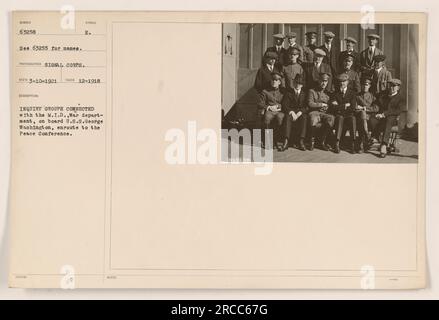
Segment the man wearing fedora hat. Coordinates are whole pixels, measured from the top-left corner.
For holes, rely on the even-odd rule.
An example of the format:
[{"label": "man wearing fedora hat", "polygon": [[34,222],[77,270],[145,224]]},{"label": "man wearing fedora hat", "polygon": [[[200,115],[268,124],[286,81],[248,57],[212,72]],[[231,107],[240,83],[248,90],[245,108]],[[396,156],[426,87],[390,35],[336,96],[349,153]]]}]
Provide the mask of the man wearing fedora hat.
[{"label": "man wearing fedora hat", "polygon": [[[389,82],[389,89],[378,97],[377,102],[379,107],[379,111],[371,121],[376,129],[377,137],[381,133],[383,133],[381,141],[380,152],[380,157],[385,158],[388,152],[390,134],[393,126],[397,126],[400,113],[405,109],[405,100],[399,91],[402,82],[398,79],[391,79]],[[390,143],[390,150],[392,150],[396,147]]]},{"label": "man wearing fedora hat", "polygon": [[287,89],[282,101],[282,106],[285,117],[285,138],[281,151],[286,150],[291,140],[291,135],[293,127],[297,127],[299,135],[299,141],[298,148],[303,151],[306,150],[304,141],[305,141],[307,125],[307,109],[306,95],[303,89],[304,80],[302,74],[297,74],[293,80],[293,84],[292,87]]},{"label": "man wearing fedora hat", "polygon": [[375,67],[375,61],[374,57],[383,54],[382,50],[376,47],[379,39],[380,39],[380,36],[376,34],[368,34],[368,42],[369,46],[361,52],[359,56],[360,70],[363,76],[368,76],[368,77],[372,76],[373,71]]},{"label": "man wearing fedora hat", "polygon": [[347,56],[349,56],[353,57],[353,61],[351,69],[357,72],[359,71],[359,62],[358,55],[359,55],[357,51],[355,51],[355,47],[357,43],[356,39],[352,37],[347,37],[346,39],[345,37],[346,50],[340,52],[338,62],[338,69],[340,73],[343,72],[344,66],[344,62]]},{"label": "man wearing fedora hat", "polygon": [[322,49],[325,53],[325,56],[323,61],[331,67],[331,70],[332,74],[336,74],[337,70],[337,63],[336,50],[333,41],[335,37],[334,33],[330,31],[325,31],[324,34],[324,41],[323,45],[318,48]]}]

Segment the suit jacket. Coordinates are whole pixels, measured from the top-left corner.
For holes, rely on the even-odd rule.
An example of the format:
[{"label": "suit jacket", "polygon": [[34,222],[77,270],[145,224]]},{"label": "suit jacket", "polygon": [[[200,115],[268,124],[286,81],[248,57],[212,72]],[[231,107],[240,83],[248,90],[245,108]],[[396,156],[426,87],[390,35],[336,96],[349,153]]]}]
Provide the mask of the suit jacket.
[{"label": "suit jacket", "polygon": [[384,113],[385,116],[398,116],[401,112],[405,110],[405,101],[402,95],[398,92],[397,94],[393,96],[389,96],[388,92],[382,92],[384,93],[380,94],[377,100],[377,103],[379,107],[379,113]]},{"label": "suit jacket", "polygon": [[321,64],[318,69],[315,65],[314,62],[312,63],[301,64],[304,69],[305,81],[306,81],[305,86],[305,88],[309,89],[318,86],[320,75],[318,75],[322,72],[326,72],[330,75],[327,88],[326,90],[331,92],[333,87],[332,82],[333,84],[332,77],[332,72],[331,67],[327,64],[323,62]]},{"label": "suit jacket", "polygon": [[324,44],[318,48],[323,49],[321,50],[325,51],[326,55],[323,60],[323,62],[324,62],[330,66],[333,74],[334,74],[337,72],[338,64],[334,44],[331,45],[331,51],[328,51],[328,50]]},{"label": "suit jacket", "polygon": [[285,92],[282,102],[282,106],[283,112],[287,115],[288,115],[290,111],[306,113],[308,108],[307,107],[306,94],[304,89],[302,88],[298,96],[294,90],[295,89],[290,89]]},{"label": "suit jacket", "polygon": [[365,73],[365,74],[369,73],[374,69],[375,65],[375,61],[373,60],[375,56],[383,54],[383,51],[376,47],[375,46],[375,50],[371,56],[369,53],[369,47],[368,47],[360,53],[359,57],[360,71]]},{"label": "suit jacket", "polygon": [[269,106],[277,105],[282,106],[282,103],[283,95],[279,88],[275,89],[272,87],[263,90],[259,93],[258,98],[258,107],[260,110],[264,110]]},{"label": "suit jacket", "polygon": [[318,47],[315,45],[308,45],[303,48],[303,58],[302,62],[308,63],[312,63],[314,60],[314,50]]},{"label": "suit jacket", "polygon": [[[346,49],[345,51],[340,52],[338,60],[338,72],[340,73],[343,71],[344,67],[344,60],[349,53]],[[359,60],[359,53],[355,51],[353,51],[349,54],[354,56],[353,64],[351,68],[353,70],[358,72],[360,71]]]},{"label": "suit jacket", "polygon": [[[334,115],[339,115],[348,116],[353,115],[357,105],[356,92],[348,88],[344,94],[338,89],[334,91],[330,98],[329,105],[329,112]],[[335,106],[331,103],[335,101],[339,104]],[[351,105],[346,106],[347,102]]]},{"label": "suit jacket", "polygon": [[371,89],[373,93],[378,94],[382,93],[388,89],[388,81],[392,79],[392,75],[384,65],[378,73],[376,70],[372,72],[372,82]]},{"label": "suit jacket", "polygon": [[280,70],[275,66],[274,65],[273,71],[270,71],[266,65],[263,65],[257,72],[254,84],[254,88],[259,92],[263,90],[271,87],[272,72],[279,72],[280,74]]},{"label": "suit jacket", "polygon": [[280,50],[277,50],[276,46],[272,46],[267,48],[264,54],[264,56],[269,52],[273,52],[277,53],[278,56],[275,63],[276,67],[280,70],[282,69],[282,67],[285,63],[284,58],[285,60],[286,50],[283,46]]}]

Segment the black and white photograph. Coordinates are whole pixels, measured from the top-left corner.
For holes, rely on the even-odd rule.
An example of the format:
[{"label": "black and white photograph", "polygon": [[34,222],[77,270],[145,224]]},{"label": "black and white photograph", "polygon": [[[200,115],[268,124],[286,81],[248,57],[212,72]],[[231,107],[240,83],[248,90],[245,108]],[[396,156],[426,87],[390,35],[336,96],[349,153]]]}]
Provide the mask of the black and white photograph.
[{"label": "black and white photograph", "polygon": [[418,109],[419,29],[417,24],[287,24],[237,23],[222,25],[222,130],[228,134],[228,141],[240,147],[249,146],[272,152],[273,162],[372,163],[418,163]]}]

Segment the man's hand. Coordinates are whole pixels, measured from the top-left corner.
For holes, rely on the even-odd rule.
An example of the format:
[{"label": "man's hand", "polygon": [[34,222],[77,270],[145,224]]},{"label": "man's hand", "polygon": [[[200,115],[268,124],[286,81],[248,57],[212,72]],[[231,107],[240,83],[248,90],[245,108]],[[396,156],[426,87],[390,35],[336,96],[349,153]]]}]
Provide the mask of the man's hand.
[{"label": "man's hand", "polygon": [[336,101],[332,101],[332,105],[337,106],[338,106],[338,102]]},{"label": "man's hand", "polygon": [[290,111],[289,114],[293,119],[293,121],[296,121],[297,120],[297,116],[295,112],[294,111]]},{"label": "man's hand", "polygon": [[386,117],[385,116],[384,113],[380,113],[382,114],[376,114],[376,116],[374,116],[378,119],[382,119]]},{"label": "man's hand", "polygon": [[346,109],[352,105],[350,103],[346,103],[345,105],[345,109]]}]

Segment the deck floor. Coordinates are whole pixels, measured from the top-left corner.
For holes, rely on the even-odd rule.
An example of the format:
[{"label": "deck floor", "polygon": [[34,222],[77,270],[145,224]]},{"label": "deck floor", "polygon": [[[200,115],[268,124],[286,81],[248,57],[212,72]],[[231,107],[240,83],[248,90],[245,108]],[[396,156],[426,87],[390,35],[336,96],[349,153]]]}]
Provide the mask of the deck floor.
[{"label": "deck floor", "polygon": [[273,156],[274,162],[296,162],[319,163],[418,163],[418,143],[415,142],[398,139],[396,147],[399,149],[397,152],[389,154],[386,158],[379,158],[379,145],[375,144],[368,152],[360,154],[352,154],[345,150],[343,150],[338,154],[331,151],[326,151],[316,148],[312,151],[302,151],[296,148],[290,147],[286,151],[280,152],[274,149]]}]

